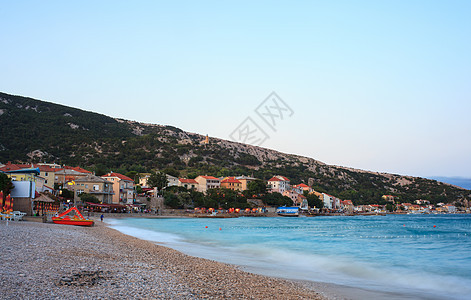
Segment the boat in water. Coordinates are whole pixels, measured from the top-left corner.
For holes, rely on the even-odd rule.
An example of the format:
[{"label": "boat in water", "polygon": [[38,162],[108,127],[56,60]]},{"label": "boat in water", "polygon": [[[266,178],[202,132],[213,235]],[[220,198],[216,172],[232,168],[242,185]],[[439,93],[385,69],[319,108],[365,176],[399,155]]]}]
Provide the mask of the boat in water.
[{"label": "boat in water", "polygon": [[[91,226],[95,225],[93,220],[85,219],[76,207],[72,207],[67,210],[56,217],[52,217],[52,221],[57,224],[71,225],[80,226]],[[72,212],[76,213],[72,216],[67,215]]]},{"label": "boat in water", "polygon": [[294,217],[298,217],[299,215],[299,207],[278,207],[276,211],[277,214],[281,216]]}]

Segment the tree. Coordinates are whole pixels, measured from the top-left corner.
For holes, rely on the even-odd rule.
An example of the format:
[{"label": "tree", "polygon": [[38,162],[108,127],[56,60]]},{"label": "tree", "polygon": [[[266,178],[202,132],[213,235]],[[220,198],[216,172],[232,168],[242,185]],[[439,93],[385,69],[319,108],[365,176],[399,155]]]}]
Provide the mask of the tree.
[{"label": "tree", "polygon": [[396,211],[395,210],[395,206],[391,203],[387,203],[386,206],[386,210],[390,212]]},{"label": "tree", "polygon": [[168,183],[167,176],[164,174],[160,172],[153,172],[150,176],[148,180],[148,184],[152,187],[158,187],[156,188],[160,191],[165,187],[166,187]]},{"label": "tree", "polygon": [[139,182],[137,177],[135,176],[139,173],[136,171],[130,171],[124,174],[124,175],[132,179],[133,179],[134,183],[138,184]]},{"label": "tree", "polygon": [[6,174],[2,173],[0,173],[0,191],[4,192],[3,193],[3,199],[0,199],[1,201],[1,205],[0,207],[3,207],[4,202],[6,198],[14,188],[11,178],[9,178]]},{"label": "tree", "polygon": [[175,170],[177,169],[171,168],[165,168],[163,171],[163,173],[167,174],[171,176],[177,177],[177,179],[180,175],[179,171]]},{"label": "tree", "polygon": [[172,208],[181,208],[181,204],[178,195],[170,192],[164,192],[164,204]]},{"label": "tree", "polygon": [[274,193],[269,193],[265,194],[262,198],[265,204],[275,206],[292,206],[293,204],[293,200],[288,197],[276,192],[272,192]]},{"label": "tree", "polygon": [[74,192],[67,189],[62,189],[58,191],[60,196],[65,198],[68,199],[73,199],[74,197]]},{"label": "tree", "polygon": [[247,185],[247,189],[250,193],[250,195],[258,195],[265,194],[267,188],[265,182],[261,180],[257,179],[257,180],[249,182]]},{"label": "tree", "polygon": [[305,195],[308,202],[308,205],[312,208],[314,207],[320,209],[324,207],[324,205],[323,201],[320,200],[319,197],[314,194],[308,194],[306,195]]},{"label": "tree", "polygon": [[98,203],[96,204],[100,203],[99,199],[95,196],[87,193],[83,193],[79,195],[79,196],[82,201],[83,202],[85,202]]}]

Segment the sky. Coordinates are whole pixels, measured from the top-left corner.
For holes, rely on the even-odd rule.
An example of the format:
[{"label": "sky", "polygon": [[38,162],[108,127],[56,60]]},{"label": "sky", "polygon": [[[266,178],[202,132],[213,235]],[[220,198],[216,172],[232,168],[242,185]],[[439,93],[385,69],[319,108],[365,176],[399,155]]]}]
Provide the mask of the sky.
[{"label": "sky", "polygon": [[[175,126],[187,131],[227,139],[249,118],[268,137],[261,146],[289,153],[303,155],[331,164],[375,171],[417,176],[457,176],[471,178],[471,10],[471,1],[167,1],[47,1],[5,1],[0,9],[0,91],[39,99],[129,120]],[[276,93],[283,104],[275,126],[266,124],[267,115],[257,114],[257,108],[270,104],[272,91]]]}]

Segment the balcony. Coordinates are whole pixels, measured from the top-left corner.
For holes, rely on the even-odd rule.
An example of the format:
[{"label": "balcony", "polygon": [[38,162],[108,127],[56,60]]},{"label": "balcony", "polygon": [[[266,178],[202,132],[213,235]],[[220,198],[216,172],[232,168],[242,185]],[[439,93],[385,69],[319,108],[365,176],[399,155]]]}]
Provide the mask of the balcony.
[{"label": "balcony", "polygon": [[112,191],[104,191],[96,190],[92,190],[87,193],[92,194],[99,194],[110,195],[114,195],[114,192]]}]

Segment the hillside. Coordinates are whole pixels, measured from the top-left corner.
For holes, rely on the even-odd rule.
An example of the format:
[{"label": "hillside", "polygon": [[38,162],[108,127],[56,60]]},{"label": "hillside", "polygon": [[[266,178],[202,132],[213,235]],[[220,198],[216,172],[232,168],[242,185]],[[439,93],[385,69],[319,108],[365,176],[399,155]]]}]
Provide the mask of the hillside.
[{"label": "hillside", "polygon": [[213,138],[208,145],[202,144],[204,136],[183,131],[175,127],[141,123],[108,117],[100,114],[29,98],[0,93],[0,162],[36,162],[43,161],[82,166],[94,171],[99,174],[111,170],[124,173],[128,171],[147,172],[153,169],[166,169],[184,176],[193,177],[199,174],[204,174],[218,176],[252,174],[258,178],[267,179],[276,174],[281,174],[290,178],[293,184],[303,182],[314,185],[317,190],[329,193],[340,198],[353,200],[355,204],[372,203],[379,203],[382,194],[398,195],[402,201],[412,201],[418,199],[428,199],[433,203],[471,200],[471,191],[428,179],[390,174],[370,172],[348,168],[328,165],[314,159],[282,153],[269,149]]}]

